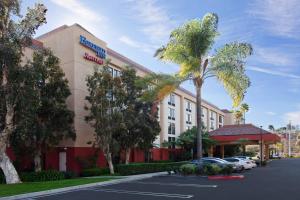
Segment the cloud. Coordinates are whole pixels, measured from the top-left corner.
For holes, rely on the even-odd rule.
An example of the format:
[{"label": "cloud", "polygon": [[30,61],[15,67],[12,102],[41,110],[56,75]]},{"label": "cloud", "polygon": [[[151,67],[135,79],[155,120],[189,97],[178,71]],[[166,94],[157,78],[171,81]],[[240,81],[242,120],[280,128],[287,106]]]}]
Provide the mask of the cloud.
[{"label": "cloud", "polygon": [[290,122],[295,125],[299,125],[300,123],[300,110],[296,111],[288,112],[283,115],[283,119],[285,123],[289,123]]},{"label": "cloud", "polygon": [[290,73],[281,72],[277,70],[272,70],[264,68],[253,66],[249,66],[251,67],[247,67],[247,70],[249,70],[263,73],[271,75],[279,76],[283,77],[296,79],[300,79],[300,75],[298,75]]},{"label": "cloud", "polygon": [[256,60],[262,63],[264,63],[271,64],[275,66],[280,66],[285,68],[283,69],[290,69],[290,67],[296,65],[297,63],[297,58],[296,58],[294,53],[292,54],[287,52],[285,48],[284,51],[281,47],[280,49],[274,48],[265,48],[256,46],[254,49],[255,49],[255,54]]},{"label": "cloud", "polygon": [[141,45],[127,36],[122,36],[118,39],[125,44],[127,44],[129,46],[137,48],[141,47]]},{"label": "cloud", "polygon": [[134,48],[138,48],[145,52],[149,53],[153,55],[155,51],[158,47],[158,46],[142,43],[136,41],[127,36],[123,35],[124,36],[119,37],[119,41],[120,41],[125,44],[129,46]]},{"label": "cloud", "polygon": [[128,0],[129,13],[130,17],[139,23],[140,27],[140,31],[144,34],[153,42],[161,42],[163,40],[167,39],[171,32],[175,26],[176,22],[171,18],[166,10],[156,0],[142,0],[136,1],[132,0]]},{"label": "cloud", "polygon": [[265,23],[258,22],[260,28],[266,29],[268,31],[272,34],[287,37],[300,39],[300,19],[299,21],[300,15],[300,0],[256,0],[250,7],[249,13],[255,17],[265,22]]},{"label": "cloud", "polygon": [[95,21],[100,22],[104,20],[105,18],[105,17],[100,15],[82,4],[79,0],[52,0],[50,1],[57,5],[87,20]]},{"label": "cloud", "polygon": [[273,116],[277,115],[275,114],[277,113],[270,111],[269,111],[265,113],[268,115]]}]

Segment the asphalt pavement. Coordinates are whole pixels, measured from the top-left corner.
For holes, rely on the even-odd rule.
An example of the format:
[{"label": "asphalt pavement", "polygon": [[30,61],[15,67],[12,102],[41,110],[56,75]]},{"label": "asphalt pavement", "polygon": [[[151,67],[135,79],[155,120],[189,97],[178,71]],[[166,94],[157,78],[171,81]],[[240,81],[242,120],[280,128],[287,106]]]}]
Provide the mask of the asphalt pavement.
[{"label": "asphalt pavement", "polygon": [[65,200],[69,199],[76,200],[97,200],[101,199],[106,200],[149,200],[186,199],[232,200],[300,200],[300,159],[283,159],[271,161],[268,166],[260,168],[260,167],[244,172],[245,179],[239,180],[209,180],[204,177],[190,176],[166,175],[154,177],[138,181],[134,181],[106,186],[100,186],[82,189],[80,190],[46,196],[37,197],[32,199],[49,200]]}]

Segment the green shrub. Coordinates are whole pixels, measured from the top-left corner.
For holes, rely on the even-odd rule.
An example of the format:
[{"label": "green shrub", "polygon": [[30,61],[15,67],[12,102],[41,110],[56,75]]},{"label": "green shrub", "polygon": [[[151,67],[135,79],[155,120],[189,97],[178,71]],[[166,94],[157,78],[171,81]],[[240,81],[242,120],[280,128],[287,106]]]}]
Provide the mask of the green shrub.
[{"label": "green shrub", "polygon": [[65,179],[70,179],[78,177],[78,176],[75,172],[71,171],[65,171],[67,172],[63,172]]},{"label": "green shrub", "polygon": [[48,171],[34,172],[24,172],[20,174],[20,177],[23,182],[34,182],[47,181],[60,180],[65,179],[65,176],[63,172],[61,172],[54,170],[46,170]]},{"label": "green shrub", "polygon": [[220,173],[225,175],[229,175],[233,173],[233,171],[234,171],[232,166],[230,165],[228,165],[222,168]]},{"label": "green shrub", "polygon": [[121,175],[130,175],[148,173],[158,172],[167,171],[178,171],[180,166],[187,163],[188,162],[168,162],[166,163],[141,163],[127,164],[129,165],[124,164],[116,165],[116,172],[120,174]]},{"label": "green shrub", "polygon": [[86,169],[82,170],[81,175],[81,176],[86,177],[94,176],[98,176],[110,174],[110,172],[108,168],[92,168],[90,169]]},{"label": "green shrub", "polygon": [[215,175],[220,174],[221,170],[222,170],[218,165],[214,164],[210,164],[208,165],[204,165],[203,168],[203,173],[207,175]]},{"label": "green shrub", "polygon": [[180,165],[179,171],[184,175],[188,175],[195,174],[196,172],[196,170],[197,166],[193,164],[185,164],[181,166]]}]

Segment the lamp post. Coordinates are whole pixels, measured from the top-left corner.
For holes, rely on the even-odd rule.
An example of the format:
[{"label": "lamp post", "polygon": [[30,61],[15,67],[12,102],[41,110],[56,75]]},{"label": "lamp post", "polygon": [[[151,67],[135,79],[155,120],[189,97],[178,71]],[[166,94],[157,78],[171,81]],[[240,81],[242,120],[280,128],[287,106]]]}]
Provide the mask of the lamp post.
[{"label": "lamp post", "polygon": [[262,126],[260,126],[260,165],[262,168],[263,158],[263,143],[262,130]]}]

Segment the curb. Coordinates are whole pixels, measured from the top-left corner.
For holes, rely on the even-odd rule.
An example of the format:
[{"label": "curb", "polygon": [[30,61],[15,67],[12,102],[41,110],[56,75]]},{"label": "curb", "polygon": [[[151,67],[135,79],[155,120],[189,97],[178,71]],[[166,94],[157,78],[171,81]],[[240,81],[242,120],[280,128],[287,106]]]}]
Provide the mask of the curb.
[{"label": "curb", "polygon": [[127,176],[126,178],[108,181],[103,182],[93,183],[81,185],[55,189],[29,193],[4,197],[0,198],[0,200],[13,200],[20,199],[37,197],[50,195],[70,192],[91,187],[100,186],[106,186],[115,184],[128,182],[131,181],[140,180],[157,176],[169,174],[166,172],[157,172],[159,173],[154,173],[137,175]]},{"label": "curb", "polygon": [[230,175],[232,176],[228,175],[230,176],[208,176],[208,180],[238,180],[246,178],[243,176],[245,175]]}]

